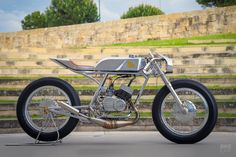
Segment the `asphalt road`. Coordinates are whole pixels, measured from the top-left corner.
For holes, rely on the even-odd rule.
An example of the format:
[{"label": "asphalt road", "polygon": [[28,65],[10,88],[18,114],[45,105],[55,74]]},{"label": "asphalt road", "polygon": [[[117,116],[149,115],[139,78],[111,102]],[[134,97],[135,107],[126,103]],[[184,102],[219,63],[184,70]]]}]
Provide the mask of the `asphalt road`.
[{"label": "asphalt road", "polygon": [[220,156],[229,157],[236,157],[236,133],[223,133],[215,132],[199,143],[191,145],[181,145],[170,142],[163,137],[157,132],[75,132],[65,138],[62,143],[54,144],[43,144],[37,145],[33,144],[34,140],[29,137],[25,134],[0,134],[0,157],[144,157],[153,156],[164,157],[168,156],[179,157],[216,157]]}]

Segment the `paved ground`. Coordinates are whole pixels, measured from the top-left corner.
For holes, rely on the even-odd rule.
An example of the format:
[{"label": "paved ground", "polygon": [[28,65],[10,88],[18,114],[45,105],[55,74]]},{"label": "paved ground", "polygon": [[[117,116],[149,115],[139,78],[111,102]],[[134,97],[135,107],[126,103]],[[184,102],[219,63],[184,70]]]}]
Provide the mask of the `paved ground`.
[{"label": "paved ground", "polygon": [[199,143],[191,145],[180,145],[169,142],[157,132],[76,132],[65,138],[61,144],[46,144],[36,145],[32,144],[33,140],[25,134],[0,134],[0,157],[5,157],[73,157],[137,157],[157,156],[161,157],[165,156],[184,157],[214,157],[223,156],[236,157],[236,133],[224,133],[215,132]]}]

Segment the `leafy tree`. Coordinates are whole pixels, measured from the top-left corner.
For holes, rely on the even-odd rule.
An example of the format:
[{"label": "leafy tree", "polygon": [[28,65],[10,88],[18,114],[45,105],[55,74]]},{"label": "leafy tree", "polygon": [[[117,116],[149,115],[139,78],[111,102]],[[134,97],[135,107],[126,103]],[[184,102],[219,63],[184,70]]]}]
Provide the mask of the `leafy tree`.
[{"label": "leafy tree", "polygon": [[220,7],[229,6],[236,5],[236,0],[197,0],[198,3],[204,7],[213,7],[217,6],[215,7]]},{"label": "leafy tree", "polygon": [[127,12],[122,15],[121,18],[122,19],[137,17],[146,16],[159,15],[164,14],[164,12],[160,10],[160,9],[156,7],[151,5],[141,4],[138,6],[134,7],[130,7]]},{"label": "leafy tree", "polygon": [[94,22],[99,20],[97,9],[97,7],[93,0],[52,0],[51,3],[50,7],[46,10],[47,23],[49,27],[54,26],[58,26],[75,24],[86,23]]},{"label": "leafy tree", "polygon": [[45,16],[42,12],[41,14],[40,11],[36,11],[32,13],[24,17],[25,18],[21,21],[22,25],[22,28],[25,30],[38,28],[42,28],[46,26]]},{"label": "leafy tree", "polygon": [[97,11],[97,7],[93,0],[51,0],[51,2],[50,6],[46,9],[45,13],[41,13],[38,11],[33,12],[33,13],[26,16],[25,17],[23,21],[22,19],[22,28],[25,29],[32,29],[36,28],[49,27],[67,25],[95,22],[99,20],[98,12]]}]

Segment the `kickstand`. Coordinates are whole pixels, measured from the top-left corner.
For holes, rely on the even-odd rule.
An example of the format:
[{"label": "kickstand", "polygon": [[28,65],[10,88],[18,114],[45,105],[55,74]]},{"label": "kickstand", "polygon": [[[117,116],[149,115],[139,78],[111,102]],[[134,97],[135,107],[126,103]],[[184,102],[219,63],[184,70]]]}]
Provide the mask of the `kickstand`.
[{"label": "kickstand", "polygon": [[[52,143],[56,144],[58,143],[62,143],[62,139],[60,137],[59,130],[57,126],[56,125],[55,121],[54,121],[52,113],[50,112],[47,117],[45,124],[45,126],[43,125],[40,130],[35,140],[34,144],[43,144]],[[54,126],[56,130],[57,134],[57,139],[55,141],[47,142],[46,143],[39,140],[39,138],[41,134],[41,133],[44,131],[42,130],[47,128],[50,121],[50,119],[51,119]]]}]

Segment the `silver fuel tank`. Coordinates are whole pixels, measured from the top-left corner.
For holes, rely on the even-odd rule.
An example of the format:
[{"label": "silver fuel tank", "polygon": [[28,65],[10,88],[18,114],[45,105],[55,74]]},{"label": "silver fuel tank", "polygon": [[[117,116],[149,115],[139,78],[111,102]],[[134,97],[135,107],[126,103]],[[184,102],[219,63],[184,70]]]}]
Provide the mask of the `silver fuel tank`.
[{"label": "silver fuel tank", "polygon": [[146,63],[144,58],[138,57],[133,58],[129,57],[123,57],[125,58],[117,57],[108,57],[110,58],[105,58],[101,60],[97,63],[95,67],[95,71],[102,71],[119,72],[137,72],[141,70],[145,67]]}]

